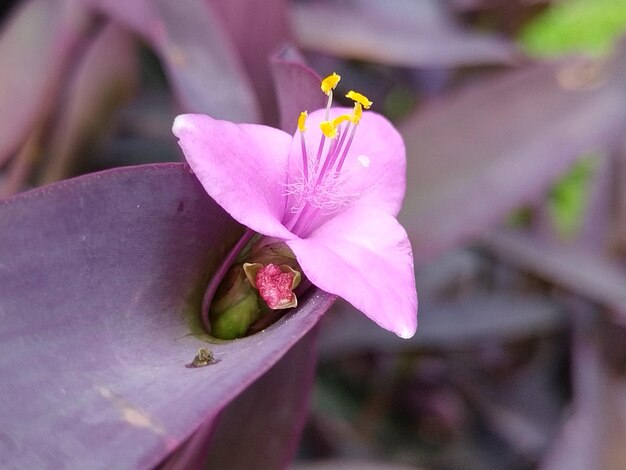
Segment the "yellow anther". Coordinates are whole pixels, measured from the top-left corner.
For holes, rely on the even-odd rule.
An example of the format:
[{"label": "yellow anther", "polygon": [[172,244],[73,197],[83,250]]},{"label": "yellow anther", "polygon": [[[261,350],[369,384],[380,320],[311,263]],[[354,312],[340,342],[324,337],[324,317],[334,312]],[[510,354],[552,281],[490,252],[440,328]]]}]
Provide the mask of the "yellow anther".
[{"label": "yellow anther", "polygon": [[351,120],[355,125],[359,123],[362,116],[362,107],[360,103],[356,101],[354,109],[352,117],[351,115]]},{"label": "yellow anther", "polygon": [[370,108],[373,103],[367,97],[360,93],[350,90],[346,95],[346,97],[360,104],[363,108],[368,109]]},{"label": "yellow anther", "polygon": [[321,88],[323,92],[327,95],[329,95],[339,82],[341,78],[339,75],[333,72],[333,73],[322,80],[321,84]]},{"label": "yellow anther", "polygon": [[298,120],[298,129],[301,133],[306,131],[305,123],[308,115],[307,111],[302,111],[304,112],[301,112],[299,117]]},{"label": "yellow anther", "polygon": [[338,135],[336,129],[331,121],[322,121],[320,124],[320,128],[323,134],[328,138],[334,138]]},{"label": "yellow anther", "polygon": [[348,114],[342,114],[333,119],[332,124],[334,128],[338,128],[338,126],[342,123],[346,121],[350,121],[352,120],[352,116]]}]

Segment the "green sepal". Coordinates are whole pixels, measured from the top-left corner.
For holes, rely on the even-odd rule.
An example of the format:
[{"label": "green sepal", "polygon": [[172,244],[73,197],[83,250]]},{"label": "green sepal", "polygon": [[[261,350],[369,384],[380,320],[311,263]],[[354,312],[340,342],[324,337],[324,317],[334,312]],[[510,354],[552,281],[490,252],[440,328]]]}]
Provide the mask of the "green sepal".
[{"label": "green sepal", "polygon": [[235,265],[229,272],[219,288],[209,310],[209,316],[211,324],[211,335],[220,339],[234,339],[244,336],[252,324],[259,320],[264,313],[257,292],[249,283],[240,265]]}]

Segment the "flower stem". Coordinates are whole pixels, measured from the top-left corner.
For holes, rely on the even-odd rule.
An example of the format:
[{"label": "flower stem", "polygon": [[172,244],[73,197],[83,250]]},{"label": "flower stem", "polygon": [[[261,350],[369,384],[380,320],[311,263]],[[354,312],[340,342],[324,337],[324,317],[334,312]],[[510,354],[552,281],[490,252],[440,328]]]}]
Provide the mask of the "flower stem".
[{"label": "flower stem", "polygon": [[229,270],[241,252],[252,239],[256,233],[250,229],[247,229],[242,236],[232,248],[211,278],[206,288],[202,303],[201,316],[202,323],[206,332],[211,334],[211,325],[209,317],[209,309],[215,293]]}]

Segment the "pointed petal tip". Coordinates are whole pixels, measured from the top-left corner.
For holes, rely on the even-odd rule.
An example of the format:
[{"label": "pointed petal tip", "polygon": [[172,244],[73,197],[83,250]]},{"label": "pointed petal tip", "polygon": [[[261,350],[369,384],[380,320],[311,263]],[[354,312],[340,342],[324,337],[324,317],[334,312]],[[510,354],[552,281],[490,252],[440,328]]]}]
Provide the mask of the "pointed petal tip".
[{"label": "pointed petal tip", "polygon": [[417,325],[413,326],[404,326],[394,332],[401,338],[404,339],[408,339],[412,338],[415,334],[417,329]]},{"label": "pointed petal tip", "polygon": [[190,118],[190,115],[184,114],[182,115],[178,115],[174,120],[172,128],[174,135],[180,138],[183,133],[194,130],[195,126]]}]

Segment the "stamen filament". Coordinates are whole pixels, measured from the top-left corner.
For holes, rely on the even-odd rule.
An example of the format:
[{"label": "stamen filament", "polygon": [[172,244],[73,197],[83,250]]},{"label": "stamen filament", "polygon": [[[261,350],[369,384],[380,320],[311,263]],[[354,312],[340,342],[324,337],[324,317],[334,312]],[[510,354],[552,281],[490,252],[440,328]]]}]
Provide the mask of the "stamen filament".
[{"label": "stamen filament", "polygon": [[320,140],[320,144],[318,150],[316,158],[316,167],[319,167],[319,165],[321,158],[323,150],[325,143],[326,137],[323,135],[322,135]]},{"label": "stamen filament", "polygon": [[288,229],[294,233],[304,233],[303,229],[308,226],[308,222],[318,209],[307,202],[302,209],[298,212],[293,217],[286,226]]},{"label": "stamen filament", "polygon": [[337,157],[340,153],[343,145],[345,141],[347,135],[350,128],[350,122],[344,129],[340,131],[341,136],[340,136],[338,144],[332,157],[333,157],[333,164],[337,161]]},{"label": "stamen filament", "polygon": [[343,165],[347,156],[347,154],[353,140],[358,126],[354,124],[351,132],[350,137],[345,147],[341,157],[337,165],[335,172],[338,175],[341,171]]},{"label": "stamen filament", "polygon": [[306,230],[308,229],[311,220],[318,210],[311,205],[307,205],[298,215],[296,222],[291,230],[293,232],[302,234],[306,236],[307,234]]},{"label": "stamen filament", "polygon": [[332,74],[323,79],[321,83],[321,88],[324,93],[328,95],[328,99],[327,103],[325,116],[325,120],[328,121],[329,113],[332,102],[333,96],[333,91],[341,79],[341,78],[337,73],[332,73]]},{"label": "stamen filament", "polygon": [[362,115],[363,109],[360,103],[356,102],[354,106],[353,114],[351,120],[355,125],[359,123],[361,119]]},{"label": "stamen filament", "polygon": [[328,169],[332,168],[340,151],[346,136],[349,125],[344,129],[342,131],[341,126],[338,133],[342,135],[339,139],[335,138],[327,155],[321,170],[319,173],[318,178],[316,183],[316,187],[322,180],[324,175]]},{"label": "stamen filament", "polygon": [[329,114],[332,103],[333,98],[333,94],[332,89],[328,92],[328,97],[325,114],[325,121],[328,121],[329,119]]},{"label": "stamen filament", "polygon": [[302,155],[303,163],[303,170],[304,182],[308,182],[309,177],[308,176],[308,167],[309,163],[307,154],[305,141],[304,132],[300,132],[301,140]]},{"label": "stamen filament", "polygon": [[337,154],[337,147],[338,143],[337,139],[333,139],[323,164],[317,176],[317,179],[314,186],[313,190],[317,189],[323,178],[328,168],[332,167],[335,159],[333,157],[336,152]]},{"label": "stamen filament", "polygon": [[298,128],[301,134],[302,168],[301,178],[288,185],[288,194],[295,196],[290,216],[284,222],[287,228],[300,236],[306,236],[316,220],[325,214],[349,206],[352,195],[342,189],[344,182],[339,178],[356,133],[364,108],[367,109],[373,104],[366,96],[351,90],[346,96],[354,101],[354,109],[352,113],[338,114],[331,121],[330,117],[334,91],[340,79],[338,75],[333,73],[322,80],[321,89],[328,97],[325,112],[325,119],[318,124],[321,131],[319,144],[315,159],[309,158],[304,134],[306,130],[305,123],[307,116],[306,112],[301,113],[298,122]]},{"label": "stamen filament", "polygon": [[304,134],[306,130],[305,124],[308,113],[305,111],[300,114],[298,121],[298,128],[300,132],[301,140],[302,153],[303,165],[303,174],[305,182],[308,182],[308,158],[306,150],[305,139]]}]

